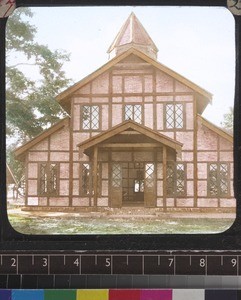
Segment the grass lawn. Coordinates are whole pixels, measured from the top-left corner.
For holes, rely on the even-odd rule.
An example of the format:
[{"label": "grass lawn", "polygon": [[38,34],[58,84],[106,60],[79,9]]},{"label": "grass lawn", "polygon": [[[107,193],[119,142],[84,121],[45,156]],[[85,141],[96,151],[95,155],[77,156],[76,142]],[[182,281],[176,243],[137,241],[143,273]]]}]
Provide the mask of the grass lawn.
[{"label": "grass lawn", "polygon": [[77,217],[36,217],[22,216],[15,214],[9,214],[8,217],[11,224],[16,231],[26,234],[68,234],[66,235],[75,234],[173,234],[184,233],[188,234],[209,233],[218,233],[227,230],[232,224],[234,220],[233,219],[197,218],[162,219],[157,217],[151,219],[135,218],[131,217],[127,219],[119,218],[110,219],[105,217],[101,217],[81,218],[81,216]]}]

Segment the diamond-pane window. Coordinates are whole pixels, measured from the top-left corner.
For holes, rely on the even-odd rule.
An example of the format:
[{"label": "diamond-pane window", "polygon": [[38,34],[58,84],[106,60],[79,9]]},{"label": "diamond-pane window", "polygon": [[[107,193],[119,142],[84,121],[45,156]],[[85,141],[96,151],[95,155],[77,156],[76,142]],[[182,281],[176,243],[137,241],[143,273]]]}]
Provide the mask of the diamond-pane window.
[{"label": "diamond-pane window", "polygon": [[183,113],[183,104],[167,104],[166,107],[166,128],[168,129],[172,129],[174,128],[179,129],[183,128],[184,124]]},{"label": "diamond-pane window", "polygon": [[154,164],[152,163],[147,163],[145,166],[145,183],[147,188],[151,188],[154,187]]},{"label": "diamond-pane window", "polygon": [[209,165],[208,174],[208,191],[210,196],[216,196],[223,197],[228,196],[229,192],[229,179],[228,181],[229,175],[229,168],[227,163],[212,163]]},{"label": "diamond-pane window", "polygon": [[115,163],[115,164],[112,165],[112,187],[119,188],[122,186],[122,169],[120,164]]},{"label": "diamond-pane window", "polygon": [[167,196],[185,196],[186,192],[185,187],[186,187],[185,182],[185,165],[182,163],[175,163],[169,162],[167,165],[167,177],[166,182],[167,192]]},{"label": "diamond-pane window", "polygon": [[49,192],[52,194],[57,192],[57,164],[52,164],[54,163],[50,164],[49,169],[50,169],[49,176]]},{"label": "diamond-pane window", "polygon": [[40,194],[42,195],[47,193],[47,165],[45,164],[41,164],[40,167]]},{"label": "diamond-pane window", "polygon": [[124,110],[124,120],[132,120],[140,124],[141,122],[142,124],[142,106],[140,105],[125,105]]},{"label": "diamond-pane window", "polygon": [[177,163],[176,166],[176,194],[177,196],[181,196],[185,195],[185,175],[184,164]]},{"label": "diamond-pane window", "polygon": [[86,163],[82,164],[81,182],[81,194],[87,196],[91,195],[92,194],[91,183],[90,165],[89,163]]},{"label": "diamond-pane window", "polygon": [[99,113],[100,115],[99,109],[100,111],[99,106],[93,105],[94,106],[89,106],[85,105],[82,109],[82,127],[84,130],[88,130],[92,129],[94,130],[99,129]]},{"label": "diamond-pane window", "polygon": [[40,164],[39,179],[39,191],[40,195],[57,195],[58,189],[57,191],[58,185],[57,187],[58,173],[58,164],[54,163],[42,163]]}]

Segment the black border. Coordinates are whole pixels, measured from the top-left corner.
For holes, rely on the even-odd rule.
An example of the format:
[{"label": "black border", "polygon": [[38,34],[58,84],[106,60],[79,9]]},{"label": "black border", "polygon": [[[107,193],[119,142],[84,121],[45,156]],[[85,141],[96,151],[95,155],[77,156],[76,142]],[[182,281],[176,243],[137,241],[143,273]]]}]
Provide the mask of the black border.
[{"label": "black border", "polygon": [[[241,249],[241,207],[240,203],[241,197],[241,106],[240,89],[241,83],[240,50],[241,16],[234,16],[235,22],[236,60],[235,94],[234,117],[234,170],[235,196],[237,200],[237,216],[235,222],[226,232],[218,234],[166,234],[158,235],[154,234],[146,235],[45,235],[27,235],[16,232],[10,224],[7,217],[6,196],[6,170],[5,163],[6,159],[5,122],[5,27],[7,19],[0,19],[0,130],[1,136],[0,145],[1,149],[0,162],[0,189],[1,193],[0,212],[0,251],[22,250],[53,251],[63,250],[68,251],[78,250],[99,251],[120,251],[124,252],[128,251],[159,251],[182,250],[190,251],[195,250],[205,250],[209,251],[220,250],[237,250]],[[134,0],[46,0],[18,0],[16,6],[33,7],[43,7],[50,6],[54,7],[63,6],[115,6],[119,5],[124,6],[142,6],[146,5],[151,6],[198,6],[227,7],[227,2],[224,0],[145,0],[138,1]]]}]

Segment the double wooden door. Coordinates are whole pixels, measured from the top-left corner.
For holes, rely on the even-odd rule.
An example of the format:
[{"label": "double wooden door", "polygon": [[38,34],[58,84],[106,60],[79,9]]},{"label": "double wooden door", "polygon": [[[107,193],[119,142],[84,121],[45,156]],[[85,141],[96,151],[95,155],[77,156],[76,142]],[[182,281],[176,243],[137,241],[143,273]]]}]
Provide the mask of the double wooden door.
[{"label": "double wooden door", "polygon": [[111,200],[111,207],[134,206],[156,207],[156,171],[155,164],[151,162],[123,162],[121,163],[112,163],[111,168],[111,176],[110,189],[109,193]]}]

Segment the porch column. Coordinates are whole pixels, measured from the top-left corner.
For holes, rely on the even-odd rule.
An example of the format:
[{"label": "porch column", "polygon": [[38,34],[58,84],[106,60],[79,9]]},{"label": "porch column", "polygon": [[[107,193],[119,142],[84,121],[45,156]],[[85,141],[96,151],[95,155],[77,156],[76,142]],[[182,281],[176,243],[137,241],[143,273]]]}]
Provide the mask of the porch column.
[{"label": "porch column", "polygon": [[94,148],[93,165],[93,180],[94,196],[94,207],[97,208],[97,204],[98,190],[98,148],[96,145]]},{"label": "porch column", "polygon": [[165,211],[166,209],[166,203],[167,187],[166,183],[167,173],[167,151],[166,146],[163,146],[163,206]]}]

